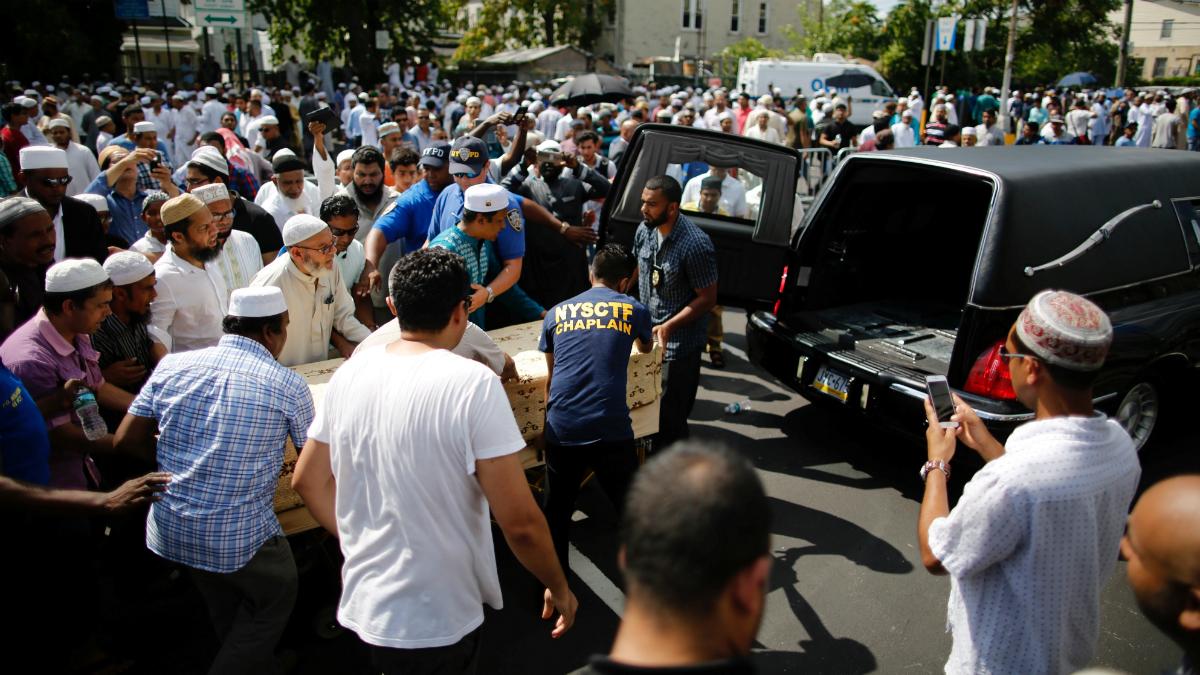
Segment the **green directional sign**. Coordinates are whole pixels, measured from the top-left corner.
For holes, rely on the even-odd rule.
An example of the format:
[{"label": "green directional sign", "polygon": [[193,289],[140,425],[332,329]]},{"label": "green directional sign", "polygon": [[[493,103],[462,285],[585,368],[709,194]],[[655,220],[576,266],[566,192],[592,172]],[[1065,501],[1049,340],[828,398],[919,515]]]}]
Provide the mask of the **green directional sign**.
[{"label": "green directional sign", "polygon": [[197,12],[197,18],[201,26],[209,26],[227,28],[247,28],[246,17],[245,12],[217,11],[207,11],[203,12]]}]

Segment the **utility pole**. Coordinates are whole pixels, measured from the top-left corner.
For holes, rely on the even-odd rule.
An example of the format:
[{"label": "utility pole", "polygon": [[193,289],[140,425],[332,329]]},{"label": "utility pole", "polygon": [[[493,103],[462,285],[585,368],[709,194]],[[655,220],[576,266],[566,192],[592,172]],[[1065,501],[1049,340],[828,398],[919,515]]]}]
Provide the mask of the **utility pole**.
[{"label": "utility pole", "polygon": [[1012,73],[1015,51],[1015,43],[1017,22],[1018,0],[1012,0],[1004,69],[1001,92],[999,122],[1004,133],[1009,133],[1010,125],[1008,110],[1008,100],[1011,94],[1011,87]]},{"label": "utility pole", "polygon": [[1133,5],[1133,0],[1125,0],[1125,9],[1123,26],[1119,48],[1119,52],[1114,87],[1119,88],[1124,87],[1126,75],[1126,69],[1129,58],[1129,39],[1131,28]]},{"label": "utility pole", "polygon": [[[170,34],[168,26],[168,19],[166,9],[166,0],[161,0],[160,4],[162,13],[163,32],[169,71],[173,70],[172,57],[170,42]],[[168,78],[169,79],[173,78],[173,75]]]}]

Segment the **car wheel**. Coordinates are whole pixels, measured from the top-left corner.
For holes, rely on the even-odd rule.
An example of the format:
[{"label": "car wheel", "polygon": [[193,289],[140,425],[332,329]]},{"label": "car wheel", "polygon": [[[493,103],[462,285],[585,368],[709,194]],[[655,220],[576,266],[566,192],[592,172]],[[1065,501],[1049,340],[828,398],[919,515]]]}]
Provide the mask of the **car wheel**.
[{"label": "car wheel", "polygon": [[1141,381],[1136,383],[1126,392],[1117,409],[1116,419],[1128,433],[1133,441],[1136,450],[1140,453],[1149,442],[1156,428],[1159,424],[1163,404],[1161,396],[1161,389],[1150,381]]}]

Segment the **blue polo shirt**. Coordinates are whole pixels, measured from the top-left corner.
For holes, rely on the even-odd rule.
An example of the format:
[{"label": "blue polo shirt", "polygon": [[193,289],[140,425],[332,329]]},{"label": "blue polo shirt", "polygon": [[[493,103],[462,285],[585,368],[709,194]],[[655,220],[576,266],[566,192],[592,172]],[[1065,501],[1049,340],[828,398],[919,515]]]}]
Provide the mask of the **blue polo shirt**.
[{"label": "blue polo shirt", "polygon": [[32,396],[18,377],[0,364],[0,473],[5,476],[32,484],[47,485],[51,479],[48,461],[50,445],[45,421]]},{"label": "blue polo shirt", "polygon": [[632,344],[639,339],[649,342],[652,338],[650,314],[646,307],[631,297],[605,287],[595,287],[557,305],[545,314],[538,350],[555,355],[546,416],[546,439],[558,445],[580,445],[633,439],[633,432],[627,402],[627,370]]},{"label": "blue polo shirt", "polygon": [[[523,258],[525,253],[525,238],[524,231],[525,221],[522,210],[523,198],[510,192],[506,226],[500,232],[494,245],[496,253],[502,261]],[[438,195],[428,229],[427,237],[430,242],[444,230],[455,227],[461,219],[463,207],[463,192],[457,184],[451,184]]]},{"label": "blue polo shirt", "polygon": [[389,244],[402,237],[404,241],[404,252],[409,253],[420,249],[426,241],[435,204],[439,195],[433,192],[426,180],[421,180],[403,193],[397,200],[393,208],[374,222],[373,228],[382,232]]},{"label": "blue polo shirt", "polygon": [[133,199],[126,198],[108,185],[106,173],[102,171],[84,191],[105,197],[108,203],[111,220],[108,234],[117,236],[132,244],[145,235],[148,227],[141,217],[143,201],[147,193],[135,188]]}]

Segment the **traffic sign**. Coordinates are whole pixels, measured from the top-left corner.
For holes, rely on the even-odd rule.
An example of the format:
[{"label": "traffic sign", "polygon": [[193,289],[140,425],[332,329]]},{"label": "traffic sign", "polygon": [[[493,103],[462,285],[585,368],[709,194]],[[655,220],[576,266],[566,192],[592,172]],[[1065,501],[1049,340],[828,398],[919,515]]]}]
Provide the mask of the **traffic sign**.
[{"label": "traffic sign", "polygon": [[201,11],[197,9],[196,16],[201,26],[209,26],[221,28],[239,29],[247,27],[246,15],[244,12],[230,11]]},{"label": "traffic sign", "polygon": [[245,12],[245,0],[195,0],[195,8],[198,14],[202,11],[229,12]]},{"label": "traffic sign", "polygon": [[114,13],[116,18],[122,19],[149,18],[148,0],[114,0]]},{"label": "traffic sign", "polygon": [[958,16],[951,16],[937,18],[937,32],[936,39],[937,51],[954,51],[956,44],[956,32]]}]

